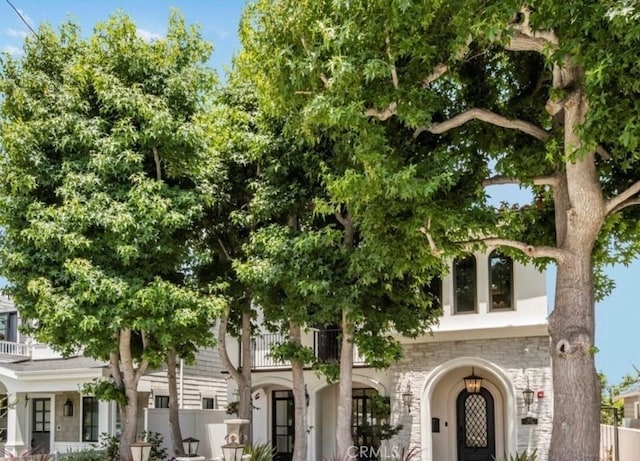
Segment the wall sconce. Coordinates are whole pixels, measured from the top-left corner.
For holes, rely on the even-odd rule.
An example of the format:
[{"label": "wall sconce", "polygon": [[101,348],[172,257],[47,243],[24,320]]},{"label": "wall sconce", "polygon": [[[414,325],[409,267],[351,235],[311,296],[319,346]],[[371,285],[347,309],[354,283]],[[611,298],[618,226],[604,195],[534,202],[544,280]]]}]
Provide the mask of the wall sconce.
[{"label": "wall sconce", "polygon": [[306,407],[308,407],[310,403],[310,396],[308,392],[307,386],[305,383],[304,387],[305,395],[305,399]]},{"label": "wall sconce", "polygon": [[63,416],[65,417],[69,417],[73,416],[74,412],[74,409],[73,402],[68,398],[64,404],[63,407]]},{"label": "wall sconce", "polygon": [[529,384],[529,380],[527,376],[527,387],[523,392],[523,394],[524,402],[527,408],[527,412],[529,412],[530,408],[530,407],[533,403],[534,399],[534,391],[530,389]]},{"label": "wall sconce", "polygon": [[411,391],[410,385],[408,382],[404,393],[402,393],[402,400],[404,405],[407,410],[409,414],[411,409],[413,399],[413,395]]},{"label": "wall sconce", "polygon": [[472,374],[468,376],[463,378],[467,392],[470,394],[476,394],[480,392],[482,385],[483,378],[475,375],[474,369],[472,366]]}]

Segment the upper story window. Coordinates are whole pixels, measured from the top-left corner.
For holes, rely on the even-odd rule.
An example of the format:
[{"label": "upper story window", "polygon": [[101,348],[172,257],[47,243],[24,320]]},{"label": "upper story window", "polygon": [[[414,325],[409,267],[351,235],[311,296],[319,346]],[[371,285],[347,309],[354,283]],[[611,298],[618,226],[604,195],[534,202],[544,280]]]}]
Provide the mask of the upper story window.
[{"label": "upper story window", "polygon": [[6,312],[4,313],[0,313],[0,340],[13,342],[17,341],[17,312]]},{"label": "upper story window", "polygon": [[477,280],[476,271],[476,261],[474,256],[469,256],[464,258],[455,260],[453,270],[454,294],[454,303],[455,313],[459,313],[476,312],[476,307]]},{"label": "upper story window", "polygon": [[169,396],[163,395],[155,395],[154,402],[154,407],[157,408],[169,408]]},{"label": "upper story window", "polygon": [[513,282],[513,259],[501,253],[497,249],[489,254],[489,278],[490,300],[490,306],[491,310],[510,309],[514,309]]}]

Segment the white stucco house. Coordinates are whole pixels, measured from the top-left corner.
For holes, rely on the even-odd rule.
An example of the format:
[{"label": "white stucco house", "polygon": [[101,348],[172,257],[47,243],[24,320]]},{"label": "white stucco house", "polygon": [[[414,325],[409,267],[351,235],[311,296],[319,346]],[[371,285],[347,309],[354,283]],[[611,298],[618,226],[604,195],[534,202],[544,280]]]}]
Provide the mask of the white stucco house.
[{"label": "white stucco house", "polygon": [[[356,445],[352,453],[356,459],[383,459],[396,453],[403,447],[415,447],[419,454],[413,459],[423,461],[490,461],[494,455],[498,457],[536,449],[539,461],[546,461],[551,431],[552,395],[545,275],[529,265],[522,265],[495,251],[491,251],[453,262],[449,273],[436,288],[443,308],[443,315],[433,334],[410,340],[403,339],[404,359],[387,370],[376,370],[367,366],[364,359],[354,353],[352,434]],[[254,340],[252,386],[253,392],[252,437],[254,442],[269,442],[276,448],[278,461],[290,461],[293,447],[294,419],[290,367],[276,362],[269,355],[270,346],[282,340],[280,336],[265,332]],[[337,384],[330,385],[312,369],[304,373],[308,399],[307,414],[310,427],[308,461],[332,459],[335,449],[335,432],[337,400]],[[374,395],[388,396],[391,406],[390,423],[402,425],[402,430],[390,440],[381,441],[364,429],[373,422],[372,406]],[[316,356],[328,360],[339,358],[338,331],[309,329],[303,342],[314,347]],[[476,392],[468,393],[464,378],[473,375],[483,379]],[[239,346],[229,337],[229,349]],[[230,385],[229,398],[234,400],[234,390]],[[530,398],[530,404],[525,404],[525,390]]]},{"label": "white stucco house", "polygon": [[[40,344],[21,334],[19,330],[20,318],[19,312],[8,297],[0,295],[0,448],[18,455],[28,448],[44,453],[55,452],[64,453],[96,446],[102,433],[117,435],[119,431],[119,414],[115,403],[99,401],[93,396],[82,393],[82,385],[109,375],[108,364],[81,356],[63,358],[45,344]],[[216,349],[204,349],[199,352],[195,366],[181,366],[177,373],[180,408],[211,410],[225,407],[227,393],[226,384]],[[146,375],[139,383],[140,405],[139,434],[149,427],[148,414],[144,409],[168,408],[168,388],[165,370],[154,370]],[[153,413],[155,418],[163,417],[168,419],[167,411]],[[154,426],[158,428],[158,421],[154,421]],[[171,441],[165,439],[165,445]]]}]

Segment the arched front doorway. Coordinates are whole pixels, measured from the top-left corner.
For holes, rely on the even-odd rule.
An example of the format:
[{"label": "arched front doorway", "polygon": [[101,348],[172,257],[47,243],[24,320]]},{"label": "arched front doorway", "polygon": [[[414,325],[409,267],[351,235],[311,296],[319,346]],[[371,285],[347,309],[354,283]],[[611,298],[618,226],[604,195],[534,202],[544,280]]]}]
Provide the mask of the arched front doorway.
[{"label": "arched front doorway", "polygon": [[459,457],[460,426],[458,412],[458,400],[465,390],[464,378],[472,372],[472,367],[475,367],[475,374],[483,378],[482,387],[492,399],[488,407],[492,408],[492,423],[487,422],[487,428],[490,423],[494,431],[490,435],[493,439],[493,452],[497,458],[515,452],[517,444],[516,421],[517,414],[515,389],[508,376],[503,369],[489,361],[476,357],[460,357],[449,361],[435,368],[426,379],[422,390],[420,406],[421,418],[421,461],[435,461],[448,460],[452,461],[491,460],[491,455],[483,458],[472,458],[470,453],[465,453],[465,457]]},{"label": "arched front doorway", "polygon": [[493,395],[484,387],[477,393],[469,393],[465,388],[459,393],[456,402],[457,445],[458,461],[491,461],[495,455],[495,407]]}]

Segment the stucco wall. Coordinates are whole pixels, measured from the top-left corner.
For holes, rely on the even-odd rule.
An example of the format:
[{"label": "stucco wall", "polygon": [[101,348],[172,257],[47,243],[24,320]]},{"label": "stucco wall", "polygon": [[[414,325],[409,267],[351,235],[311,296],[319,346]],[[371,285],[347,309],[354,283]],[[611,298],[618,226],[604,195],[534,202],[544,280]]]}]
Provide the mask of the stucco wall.
[{"label": "stucco wall", "polygon": [[[506,376],[507,384],[501,384],[497,375],[493,376],[486,370],[476,367],[475,373],[486,378],[485,384],[493,386],[492,393],[496,394],[496,410],[502,419],[501,423],[496,417],[496,424],[502,424],[500,438],[505,442],[497,448],[497,455],[502,455],[501,448],[509,445],[508,440],[515,440],[517,451],[538,449],[538,461],[546,461],[551,432],[552,410],[552,387],[548,336],[474,340],[406,344],[404,360],[390,369],[392,380],[392,393],[396,396],[394,410],[395,422],[403,424],[404,429],[391,443],[397,446],[419,446],[425,438],[423,424],[429,424],[427,440],[433,440],[433,452],[426,454],[427,447],[422,447],[423,459],[438,459],[438,455],[452,456],[456,448],[450,444],[455,437],[455,420],[451,421],[451,393],[454,385],[463,388],[462,377],[471,374],[471,366],[464,366],[445,371],[438,383],[434,383],[430,409],[433,417],[440,417],[441,432],[432,436],[430,432],[431,419],[421,413],[423,392],[431,374],[447,362],[469,357],[472,364],[474,358],[483,359],[495,365]],[[521,419],[527,415],[522,393],[527,386],[527,376],[529,380],[529,387],[536,392],[536,397],[528,415],[538,419],[538,425],[521,425]],[[411,414],[402,407],[401,395],[408,385],[414,395]],[[545,395],[541,399],[537,397],[539,390]],[[514,401],[509,409],[509,397]]]}]

